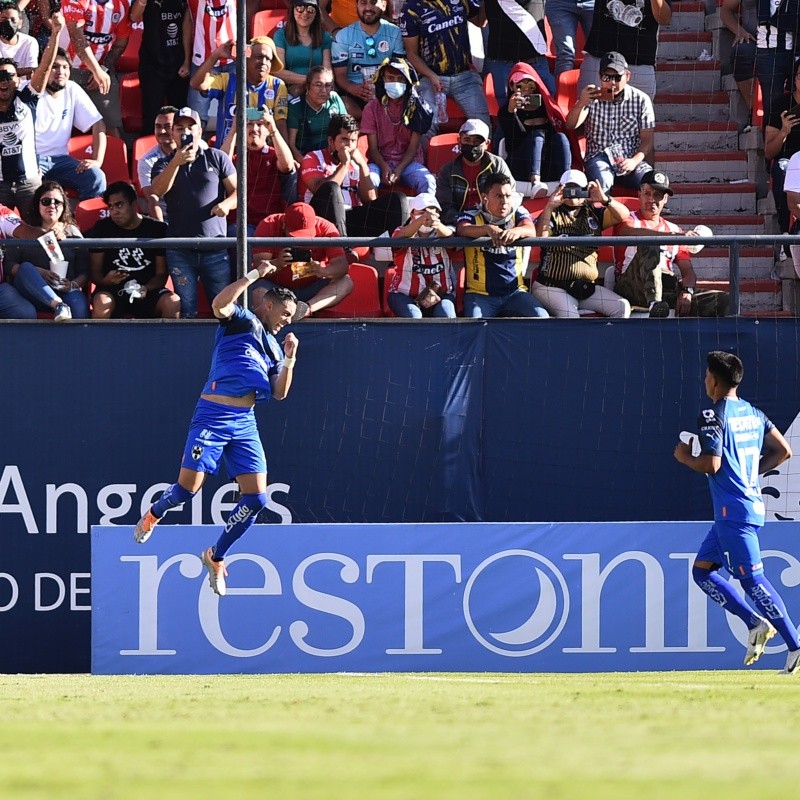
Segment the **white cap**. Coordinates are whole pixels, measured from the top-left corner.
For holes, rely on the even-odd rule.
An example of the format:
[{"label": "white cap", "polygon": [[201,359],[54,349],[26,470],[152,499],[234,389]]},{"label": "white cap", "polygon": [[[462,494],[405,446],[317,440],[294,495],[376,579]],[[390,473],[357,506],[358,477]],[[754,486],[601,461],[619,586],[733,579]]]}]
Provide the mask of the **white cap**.
[{"label": "white cap", "polygon": [[483,121],[479,119],[467,119],[461,126],[459,130],[459,134],[472,135],[476,135],[481,137],[485,140],[490,140],[490,130],[488,125]]},{"label": "white cap", "polygon": [[708,237],[714,235],[711,229],[705,225],[700,224],[694,227],[694,231],[695,235],[702,237]]},{"label": "white cap", "polygon": [[408,207],[410,211],[423,211],[429,208],[435,208],[441,212],[441,206],[433,193],[422,193],[408,199]]},{"label": "white cap", "polygon": [[588,181],[586,175],[578,170],[571,169],[564,172],[560,178],[559,183],[564,186],[570,184],[574,184],[585,189],[588,185]]}]

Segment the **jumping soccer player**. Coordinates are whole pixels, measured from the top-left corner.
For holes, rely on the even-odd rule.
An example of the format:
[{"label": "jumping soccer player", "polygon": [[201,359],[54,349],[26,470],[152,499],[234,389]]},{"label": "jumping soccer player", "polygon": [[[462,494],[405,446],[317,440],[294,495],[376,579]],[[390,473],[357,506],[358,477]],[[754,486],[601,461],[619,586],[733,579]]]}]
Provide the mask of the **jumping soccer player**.
[{"label": "jumping soccer player", "polygon": [[[768,641],[778,632],[789,648],[783,674],[800,673],[800,642],[797,630],[789,618],[783,600],[764,575],[758,536],[765,519],[765,510],[761,495],[758,476],[778,466],[793,455],[788,442],[763,412],[737,396],[737,389],[744,375],[743,364],[737,356],[723,351],[711,351],[707,357],[705,389],[714,406],[702,411],[698,419],[701,454],[693,457],[689,445],[682,442],[675,447],[674,456],[680,463],[708,476],[714,511],[714,523],[698,552],[692,571],[695,582],[715,602],[744,621],[750,631],[744,665],[754,664],[762,654]],[[722,564],[739,581],[758,613],[745,603],[718,571]]]},{"label": "jumping soccer player", "polygon": [[291,386],[298,345],[295,335],[289,332],[284,341],[285,356],[273,335],[292,321],[297,309],[297,299],[290,290],[280,287],[270,289],[253,313],[235,304],[239,296],[251,283],[276,271],[276,266],[267,261],[262,261],[246,275],[224,288],[213,300],[212,310],[221,323],[217,329],[209,376],[196,407],[187,438],[177,482],[169,486],[135,526],[134,541],[144,543],[167,511],[190,500],[201,487],[207,473],[215,474],[223,457],[230,474],[234,475],[241,491],[241,500],[231,512],[216,544],[199,555],[209,574],[209,583],[215,593],[222,596],[226,593],[224,556],[234,542],[248,530],[267,501],[267,464],[254,413],[254,404],[270,397],[283,401]]}]

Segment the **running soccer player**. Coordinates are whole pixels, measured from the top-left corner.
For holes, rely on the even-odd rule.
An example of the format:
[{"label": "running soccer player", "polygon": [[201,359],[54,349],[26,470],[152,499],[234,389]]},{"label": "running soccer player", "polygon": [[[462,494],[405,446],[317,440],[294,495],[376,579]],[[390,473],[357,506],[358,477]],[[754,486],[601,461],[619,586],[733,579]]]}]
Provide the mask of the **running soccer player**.
[{"label": "running soccer player", "polygon": [[292,332],[285,336],[283,351],[273,335],[292,321],[297,311],[297,298],[288,288],[276,287],[267,292],[258,307],[251,312],[236,304],[237,299],[251,283],[276,271],[276,266],[267,261],[262,261],[246,275],[224,288],[213,300],[212,309],[220,323],[216,335],[209,376],[196,407],[187,438],[177,482],[168,487],[134,527],[134,541],[144,544],[167,511],[190,500],[201,487],[207,474],[215,474],[223,457],[229,473],[235,476],[241,493],[240,501],[231,512],[216,545],[205,550],[200,557],[207,569],[212,590],[221,597],[226,593],[224,556],[234,542],[248,530],[267,501],[267,464],[254,413],[254,403],[272,398],[283,400],[290,390],[299,342]]},{"label": "running soccer player", "polygon": [[[788,442],[763,412],[737,396],[737,389],[744,375],[743,363],[736,355],[722,351],[713,351],[708,354],[704,389],[714,405],[702,411],[698,419],[701,454],[694,457],[688,444],[681,442],[675,447],[674,456],[680,463],[708,476],[715,521],[699,550],[692,571],[695,582],[714,601],[746,623],[749,633],[744,665],[754,664],[763,652],[767,642],[778,632],[789,648],[783,674],[800,673],[800,642],[797,630],[789,618],[783,600],[764,575],[758,536],[765,519],[765,510],[761,495],[758,476],[778,466],[793,455]],[[718,572],[722,565],[738,580],[757,611],[748,606]]]}]

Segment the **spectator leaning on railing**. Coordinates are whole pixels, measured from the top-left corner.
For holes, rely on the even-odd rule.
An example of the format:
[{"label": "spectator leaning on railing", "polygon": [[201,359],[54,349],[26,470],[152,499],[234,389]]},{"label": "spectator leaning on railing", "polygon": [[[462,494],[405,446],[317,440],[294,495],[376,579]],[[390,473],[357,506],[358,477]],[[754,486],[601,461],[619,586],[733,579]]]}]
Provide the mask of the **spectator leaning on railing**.
[{"label": "spectator leaning on railing", "polygon": [[631,311],[629,302],[608,289],[596,284],[598,277],[598,247],[590,245],[569,245],[569,237],[599,237],[604,230],[628,218],[629,212],[625,205],[607,195],[596,182],[588,182],[585,174],[573,169],[562,175],[558,188],[548,200],[536,223],[536,235],[540,237],[558,237],[562,245],[542,248],[542,258],[537,278],[531,287],[531,292],[548,310],[553,316],[577,318],[582,310],[598,313],[605,316],[627,318]]}]

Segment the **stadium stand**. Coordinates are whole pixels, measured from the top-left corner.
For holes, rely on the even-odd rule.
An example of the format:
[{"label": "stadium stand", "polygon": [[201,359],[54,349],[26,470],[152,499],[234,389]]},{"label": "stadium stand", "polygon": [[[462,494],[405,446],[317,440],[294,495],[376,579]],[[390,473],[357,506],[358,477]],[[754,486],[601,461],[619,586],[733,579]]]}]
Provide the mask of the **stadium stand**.
[{"label": "stadium stand", "polygon": [[377,271],[373,266],[357,263],[352,263],[349,269],[349,275],[353,283],[353,291],[335,306],[317,312],[314,317],[325,318],[348,318],[353,317],[378,318],[383,316]]},{"label": "stadium stand", "polygon": [[[127,147],[123,139],[113,136],[107,136],[106,153],[101,167],[109,184],[117,180],[130,181],[130,174],[128,164]],[[71,137],[68,150],[70,156],[77,159],[91,157],[92,134]]]}]

